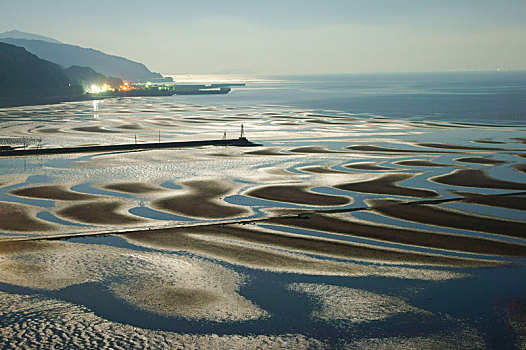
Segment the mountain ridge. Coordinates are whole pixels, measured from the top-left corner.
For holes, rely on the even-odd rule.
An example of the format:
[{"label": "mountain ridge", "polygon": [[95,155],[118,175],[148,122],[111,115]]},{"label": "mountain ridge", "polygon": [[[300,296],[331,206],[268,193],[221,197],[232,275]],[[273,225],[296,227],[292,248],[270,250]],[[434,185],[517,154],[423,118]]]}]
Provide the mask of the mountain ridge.
[{"label": "mountain ridge", "polygon": [[72,66],[80,66],[89,67],[96,71],[108,76],[115,76],[123,79],[132,81],[162,79],[162,74],[152,72],[143,64],[120,56],[107,54],[99,50],[69,44],[57,43],[47,41],[31,39],[0,38],[0,41],[9,44],[22,47],[40,58],[57,64],[65,68]]}]

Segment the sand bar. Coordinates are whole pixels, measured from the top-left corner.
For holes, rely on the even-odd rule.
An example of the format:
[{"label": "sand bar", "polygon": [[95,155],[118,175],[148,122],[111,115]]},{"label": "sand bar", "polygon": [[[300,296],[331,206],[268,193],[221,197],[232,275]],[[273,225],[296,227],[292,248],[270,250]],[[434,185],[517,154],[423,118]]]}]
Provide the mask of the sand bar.
[{"label": "sand bar", "polygon": [[47,185],[45,186],[27,187],[15,189],[8,192],[14,195],[33,198],[49,199],[54,200],[73,201],[93,199],[97,197],[97,196],[82,193],[74,192],[68,189],[64,186],[56,185]]},{"label": "sand bar", "polygon": [[143,222],[145,221],[137,217],[121,213],[123,205],[123,203],[115,201],[111,202],[101,201],[94,201],[90,202],[73,205],[62,208],[57,211],[57,215],[75,221],[84,223],[97,224],[123,225]]},{"label": "sand bar", "polygon": [[451,192],[455,194],[464,197],[463,202],[470,203],[499,207],[511,209],[522,210],[526,211],[526,197],[524,194],[520,195],[507,194],[503,195],[486,195],[468,192],[456,191]]},{"label": "sand bar", "polygon": [[0,230],[11,232],[27,232],[50,231],[57,227],[44,221],[40,220],[33,216],[35,209],[26,205],[7,203],[0,203]]},{"label": "sand bar", "polygon": [[344,165],[345,168],[360,170],[383,171],[398,170],[400,169],[382,166],[377,162],[355,162],[357,163],[353,163]]},{"label": "sand bar", "polygon": [[429,180],[434,182],[448,185],[481,188],[494,188],[499,189],[522,190],[526,190],[526,184],[522,183],[499,180],[488,176],[485,171],[477,169],[458,169],[448,174],[431,178]]},{"label": "sand bar", "polygon": [[[356,244],[349,242],[331,240],[288,234],[277,231],[271,231],[239,225],[210,225],[208,226],[154,230],[143,232],[127,233],[124,237],[134,243],[159,248],[169,248],[194,252],[236,263],[260,268],[271,269],[319,272],[346,273],[359,271],[321,260],[306,259],[292,254],[278,254],[274,251],[253,249],[249,244],[244,246],[228,244],[226,240],[241,242],[305,253],[323,255],[332,257],[380,262],[432,265],[467,266],[479,266],[480,262],[450,257],[411,252]],[[207,236],[224,239],[224,241],[216,241],[206,240]]]},{"label": "sand bar", "polygon": [[365,222],[351,221],[352,216],[345,220],[336,215],[311,214],[306,218],[274,218],[269,220],[270,223],[301,228],[330,232],[346,235],[374,239],[396,243],[425,247],[481,254],[501,255],[510,256],[526,256],[526,246],[518,245],[490,240],[477,237],[472,237],[402,228],[396,227],[370,224]]},{"label": "sand bar", "polygon": [[110,184],[102,186],[102,188],[115,191],[135,194],[139,194],[152,193],[166,191],[166,189],[145,183],[133,182],[128,183],[120,183]]},{"label": "sand bar", "polygon": [[220,198],[232,192],[234,188],[226,182],[222,181],[216,181],[196,180],[183,183],[183,186],[188,190],[184,194],[162,198],[151,203],[153,207],[186,216],[218,219],[223,218],[234,217],[248,214],[250,211],[244,207],[228,205],[227,203],[220,200]]},{"label": "sand bar", "polygon": [[387,174],[375,179],[366,181],[353,183],[336,185],[335,187],[343,190],[368,193],[373,193],[389,195],[394,195],[425,198],[437,197],[438,193],[432,190],[412,188],[399,186],[395,183],[410,179],[415,176],[414,174],[402,173],[397,173],[395,174]]},{"label": "sand bar", "polygon": [[403,165],[403,166],[420,167],[451,167],[455,166],[454,164],[450,164],[436,163],[429,160],[423,159],[414,159],[410,160],[403,160],[394,162],[394,164]]},{"label": "sand bar", "polygon": [[507,161],[501,161],[487,158],[483,157],[464,157],[460,158],[454,159],[455,161],[467,163],[481,164],[488,165],[496,165],[508,163]]},{"label": "sand bar", "polygon": [[291,185],[279,185],[277,186],[270,186],[260,187],[247,191],[245,194],[249,196],[274,201],[321,206],[337,206],[352,203],[352,199],[346,197],[322,194],[311,192],[307,186]]},{"label": "sand bar", "polygon": [[[405,203],[404,201],[389,199],[371,199],[366,202],[373,207],[376,212],[399,219],[433,225],[443,227],[448,227],[460,229],[491,233],[495,234],[521,238],[526,238],[526,223],[522,222],[486,217],[466,212],[462,212],[433,205],[413,203]],[[520,251],[525,251],[526,246],[518,246]]]}]

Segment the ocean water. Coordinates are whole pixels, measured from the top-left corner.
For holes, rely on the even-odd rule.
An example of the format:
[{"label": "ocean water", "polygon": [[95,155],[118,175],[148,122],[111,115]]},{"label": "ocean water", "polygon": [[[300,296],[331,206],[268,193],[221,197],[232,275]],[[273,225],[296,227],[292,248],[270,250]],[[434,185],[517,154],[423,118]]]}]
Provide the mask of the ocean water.
[{"label": "ocean water", "polygon": [[[124,336],[118,330],[121,324],[168,334],[301,336],[317,339],[330,348],[450,348],[513,349],[525,347],[526,251],[525,189],[526,73],[505,71],[304,76],[173,76],[180,83],[246,82],[247,87],[234,87],[230,94],[116,99],[0,109],[1,144],[54,146],[185,140],[237,137],[243,123],[247,138],[262,145],[255,148],[211,147],[192,149],[0,158],[0,239],[7,240],[61,234],[67,238],[36,251],[22,250],[0,255],[0,293],[42,299],[47,306],[27,302],[18,308],[0,301],[0,343],[7,347],[23,344],[24,337],[42,341],[43,334],[59,332],[61,325],[57,314],[72,315],[72,305],[84,308],[75,317],[109,323],[111,329],[82,329],[61,335],[64,339],[105,336],[99,345],[117,346]],[[377,259],[332,255],[319,250],[305,251],[289,242],[279,245],[205,232],[185,236],[192,244],[182,247],[162,241],[155,243],[112,233],[211,224],[287,237],[327,240],[378,250]],[[231,288],[216,281],[238,275],[232,293],[267,313],[264,317],[236,320],[231,309],[222,320],[196,316],[165,295],[172,287],[211,292]],[[259,221],[287,214],[290,209],[306,214],[315,212],[341,221],[338,228]],[[454,265],[382,259],[382,252],[405,252],[412,257],[473,259],[481,265]],[[371,201],[389,199],[434,210],[410,216],[370,209]],[[506,205],[464,202],[459,192],[510,198]],[[195,266],[197,272],[208,271],[215,285],[186,278],[190,273],[179,275],[181,266]],[[308,189],[289,196],[253,193],[277,186]],[[24,214],[30,225],[19,231],[9,223],[8,210]],[[374,236],[377,226],[407,231],[405,241],[398,236]],[[458,182],[443,181],[441,177],[466,170],[473,171]],[[445,243],[412,239],[420,234],[441,234]],[[400,187],[432,191],[432,198],[398,191]],[[384,187],[378,179],[399,174],[404,180]],[[141,298],[142,293],[177,314],[168,314]],[[92,197],[71,200],[58,196],[56,186],[66,193]],[[350,222],[369,226],[365,231],[346,232]],[[500,252],[497,243],[511,244],[515,253]],[[348,200],[339,204],[318,203],[319,198]],[[472,228],[469,217],[491,220]],[[476,176],[488,176],[487,185],[477,185]],[[200,207],[226,214],[212,217]],[[176,198],[172,207],[162,205],[162,200]],[[477,250],[481,241],[490,246],[487,250]],[[370,182],[366,188],[344,186]],[[477,241],[454,244],[467,237]],[[209,309],[221,313],[221,307],[214,304]],[[291,349],[288,339],[279,346]],[[57,337],[46,345],[61,344]],[[85,233],[103,236],[73,237]],[[55,188],[37,193],[34,188]],[[234,253],[241,246],[247,255]],[[112,220],[97,221],[106,215]],[[177,200],[189,204],[178,207]]]},{"label": "ocean water", "polygon": [[201,101],[219,105],[224,103],[236,106],[251,105],[283,105],[311,109],[317,111],[333,111],[364,115],[400,118],[414,120],[423,120],[496,123],[501,124],[526,122],[525,98],[526,94],[526,71],[496,71],[494,72],[451,72],[429,73],[393,73],[330,75],[254,77],[246,76],[172,76],[187,82],[206,82],[215,79],[219,81],[248,82],[247,88],[239,88],[227,96],[215,98],[191,96],[188,101]]}]

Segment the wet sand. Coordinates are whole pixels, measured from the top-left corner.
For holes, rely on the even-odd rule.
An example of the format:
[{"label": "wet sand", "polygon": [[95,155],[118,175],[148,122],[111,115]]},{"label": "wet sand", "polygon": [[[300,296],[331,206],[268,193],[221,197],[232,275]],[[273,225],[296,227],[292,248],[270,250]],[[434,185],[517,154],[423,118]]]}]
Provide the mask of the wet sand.
[{"label": "wet sand", "polygon": [[415,144],[422,147],[435,148],[441,149],[462,150],[483,151],[501,151],[506,149],[492,147],[488,147],[468,146],[451,144],[441,143],[417,143]]},{"label": "wet sand", "polygon": [[196,180],[183,183],[183,186],[187,189],[186,193],[180,195],[158,199],[151,203],[154,208],[192,217],[218,219],[247,215],[250,211],[243,207],[230,205],[220,199],[233,191],[234,187],[227,182],[215,181],[206,181]]},{"label": "wet sand", "polygon": [[270,219],[269,222],[275,224],[328,232],[332,232],[345,235],[367,238],[396,243],[432,248],[482,254],[513,256],[526,256],[526,246],[517,245],[509,243],[499,242],[482,238],[465,236],[404,228],[391,226],[377,225],[371,223],[356,221],[351,221],[352,217],[348,216],[345,220],[336,215],[309,214],[307,218],[278,218]]},{"label": "wet sand", "polygon": [[377,162],[355,162],[357,163],[353,163],[344,165],[345,168],[360,170],[381,171],[399,170],[399,169],[388,167],[382,166]]},{"label": "wet sand", "polygon": [[349,146],[344,149],[355,151],[361,151],[381,153],[438,153],[455,153],[457,152],[446,151],[416,150],[396,149],[373,145],[356,145],[352,146]]},{"label": "wet sand", "polygon": [[287,286],[288,289],[296,292],[306,294],[318,304],[310,317],[344,324],[352,324],[382,320],[400,313],[416,313],[425,314],[425,311],[410,305],[401,299],[390,296],[373,293],[363,290],[326,284],[306,283],[294,283]]},{"label": "wet sand", "polygon": [[407,160],[397,161],[393,163],[396,164],[405,166],[418,167],[453,167],[457,165],[451,164],[436,163],[434,162],[429,160],[423,159],[415,159],[411,160]]},{"label": "wet sand", "polygon": [[268,200],[317,206],[338,206],[352,203],[352,199],[341,196],[335,196],[311,192],[308,186],[286,185],[280,185],[278,186],[272,186],[258,187],[245,192],[245,195]]},{"label": "wet sand", "polygon": [[349,174],[349,172],[332,169],[328,167],[320,166],[307,166],[309,167],[305,167],[299,168],[299,170],[312,173],[319,174]]},{"label": "wet sand", "polygon": [[508,163],[507,161],[502,161],[481,157],[462,157],[464,158],[460,158],[454,159],[455,161],[467,163],[481,164],[488,165],[496,165]]},{"label": "wet sand", "polygon": [[[509,220],[503,220],[479,215],[467,212],[463,212],[432,205],[414,203],[407,203],[399,200],[389,199],[370,199],[366,201],[376,212],[399,219],[443,227],[448,227],[460,229],[476,231],[521,238],[526,238],[526,223]],[[526,253],[526,246],[520,246],[520,251],[524,250]]]},{"label": "wet sand", "polygon": [[[266,269],[286,270],[300,272],[353,274],[365,271],[372,273],[368,267],[364,270],[355,266],[347,266],[324,260],[315,260],[292,254],[287,254],[277,251],[260,249],[263,247],[271,247],[296,252],[320,255],[331,257],[384,263],[407,264],[461,266],[478,266],[485,263],[451,257],[397,250],[305,236],[294,235],[239,225],[212,225],[204,227],[193,227],[174,229],[161,229],[142,232],[129,233],[123,236],[133,243],[156,248],[181,250],[188,251],[228,261],[233,263]],[[207,237],[224,239],[222,241],[206,239]],[[254,244],[261,248],[254,249]],[[240,243],[231,245],[232,241]],[[338,224],[346,224],[340,220]]]},{"label": "wet sand", "polygon": [[57,228],[56,226],[40,220],[34,216],[35,208],[19,204],[3,203],[0,202],[0,230],[11,232],[29,232],[50,231]]},{"label": "wet sand", "polygon": [[64,186],[56,185],[47,185],[45,186],[27,187],[15,189],[8,192],[13,195],[34,198],[55,200],[72,201],[93,199],[98,196],[75,192],[70,190]]},{"label": "wet sand", "polygon": [[513,169],[521,172],[526,173],[526,164],[514,164],[516,165],[512,165],[512,167]]},{"label": "wet sand", "polygon": [[138,308],[162,315],[181,317],[191,319],[217,321],[237,321],[250,320],[266,317],[267,313],[236,292],[244,281],[244,277],[236,272],[203,259],[152,252],[144,252],[108,246],[65,242],[47,242],[47,245],[34,245],[29,259],[27,246],[23,242],[19,250],[13,242],[9,245],[13,250],[8,254],[0,256],[0,282],[47,290],[58,290],[68,286],[90,282],[97,282],[107,287],[115,296]]},{"label": "wet sand", "polygon": [[140,223],[146,221],[135,216],[125,214],[121,213],[124,204],[116,201],[112,202],[96,201],[72,205],[62,208],[57,211],[57,215],[73,221],[91,224],[97,224],[124,225]]},{"label": "wet sand", "polygon": [[521,210],[526,211],[526,197],[524,194],[520,195],[515,195],[509,194],[496,196],[494,195],[486,195],[468,192],[458,191],[451,191],[451,193],[464,197],[463,202],[470,203],[479,204],[498,207],[510,209]]},{"label": "wet sand", "polygon": [[429,180],[434,182],[448,185],[481,188],[490,188],[514,190],[526,190],[526,184],[522,183],[499,180],[488,176],[485,171],[476,169],[458,169],[448,174],[431,178]]},{"label": "wet sand", "polygon": [[330,150],[326,148],[315,146],[306,146],[302,147],[299,147],[287,150],[290,152],[295,153],[306,153],[314,154],[335,153],[341,153],[341,152]]},{"label": "wet sand", "polygon": [[416,175],[405,173],[397,173],[395,174],[388,174],[372,180],[346,184],[342,184],[334,186],[339,189],[358,192],[391,195],[407,196],[412,197],[428,198],[437,197],[438,193],[432,190],[412,188],[399,186],[395,183],[413,178]]},{"label": "wet sand", "polygon": [[145,183],[133,182],[127,183],[120,183],[110,184],[102,186],[103,189],[106,189],[120,192],[136,194],[140,194],[160,192],[166,191],[166,189],[149,184]]},{"label": "wet sand", "polygon": [[104,128],[97,126],[93,126],[91,127],[82,127],[72,128],[72,130],[85,132],[94,133],[121,133],[121,131],[104,129]]},{"label": "wet sand", "polygon": [[243,152],[243,154],[254,155],[277,156],[285,156],[288,154],[280,153],[280,148],[275,147],[271,147],[269,148],[264,148],[256,150]]},{"label": "wet sand", "polygon": [[[40,296],[20,295],[0,292],[0,309],[12,316],[9,323],[0,328],[0,347],[8,349],[36,348],[55,349],[100,349],[102,344],[109,349],[230,349],[234,350],[257,349],[280,349],[287,343],[291,349],[305,350],[310,349],[324,349],[328,348],[321,341],[298,334],[276,335],[246,335],[230,334],[226,335],[208,334],[184,334],[159,330],[145,329],[118,322],[108,320],[97,315],[87,307],[47,297]],[[28,312],[31,312],[31,320],[27,319]]]}]

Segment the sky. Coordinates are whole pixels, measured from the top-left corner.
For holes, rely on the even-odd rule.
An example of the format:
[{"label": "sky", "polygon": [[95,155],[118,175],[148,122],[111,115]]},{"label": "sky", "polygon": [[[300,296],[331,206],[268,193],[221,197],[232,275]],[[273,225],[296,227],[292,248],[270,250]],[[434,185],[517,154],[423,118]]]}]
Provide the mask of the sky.
[{"label": "sky", "polygon": [[372,72],[404,72],[470,70],[526,69],[526,0],[520,0],[283,0],[126,0],[0,0],[0,32],[16,29],[22,31],[48,36],[65,43],[94,48],[108,53],[126,57],[144,63],[152,70],[165,74],[203,74],[241,72],[265,75],[296,74],[326,74]]}]

